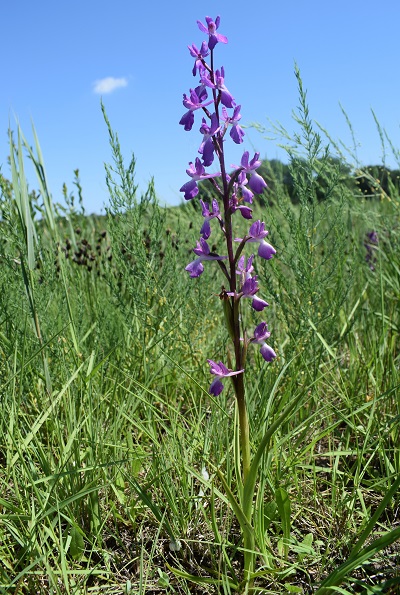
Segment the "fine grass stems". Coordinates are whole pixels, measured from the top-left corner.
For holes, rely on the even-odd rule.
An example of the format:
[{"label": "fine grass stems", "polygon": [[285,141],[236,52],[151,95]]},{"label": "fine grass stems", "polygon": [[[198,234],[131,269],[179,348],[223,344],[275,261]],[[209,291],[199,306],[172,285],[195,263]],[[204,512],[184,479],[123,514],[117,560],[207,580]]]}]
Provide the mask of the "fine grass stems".
[{"label": "fine grass stems", "polygon": [[[19,211],[13,188],[23,184],[20,152],[27,150],[22,132],[14,150],[14,183],[1,178],[0,303],[0,395],[2,410],[0,425],[0,591],[6,593],[156,593],[236,593],[241,587],[244,544],[232,501],[242,504],[237,416],[232,386],[215,398],[207,393],[206,357],[225,350],[229,341],[222,331],[223,313],[214,309],[212,291],[205,289],[217,284],[218,272],[206,268],[202,283],[193,283],[180,273],[190,260],[190,250],[203,217],[187,205],[162,210],[151,187],[147,195],[133,197],[134,180],[122,182],[113,171],[119,203],[112,203],[107,218],[91,217],[76,209],[79,199],[62,208],[54,204],[42,178],[37,196],[26,186],[16,190],[28,197],[29,209]],[[399,197],[395,186],[388,199],[378,191],[369,199],[361,198],[353,176],[321,149],[292,156],[292,173],[298,187],[304,190],[304,204],[290,200],[288,186],[271,167],[276,184],[253,211],[269,220],[272,241],[282,256],[256,269],[265,288],[277,357],[273,368],[266,369],[256,354],[249,355],[249,384],[247,395],[252,454],[289,404],[299,401],[268,437],[268,449],[260,453],[259,474],[254,487],[254,591],[263,593],[396,592],[399,582],[399,348]],[[379,235],[373,270],[366,261],[365,234],[373,230]],[[29,272],[28,248],[33,242],[34,266],[25,281],[20,268],[21,255]],[[39,342],[26,287],[32,292],[42,338]],[[319,186],[329,190],[329,197],[311,202],[311,195]],[[335,244],[345,262],[333,271]],[[42,357],[46,357],[52,386],[48,386]],[[41,173],[43,160],[35,146],[34,155]],[[307,298],[311,288],[318,292],[318,302]],[[291,244],[290,224],[297,239]]]}]

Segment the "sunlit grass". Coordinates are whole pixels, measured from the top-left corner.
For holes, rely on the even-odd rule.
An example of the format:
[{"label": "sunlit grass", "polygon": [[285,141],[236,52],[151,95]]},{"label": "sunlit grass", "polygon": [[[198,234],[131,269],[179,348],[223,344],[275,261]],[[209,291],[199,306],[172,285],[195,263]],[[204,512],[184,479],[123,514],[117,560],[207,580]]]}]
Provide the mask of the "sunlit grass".
[{"label": "sunlit grass", "polygon": [[[134,180],[134,160],[125,167],[117,140],[109,128],[115,168],[106,170],[111,204],[107,219],[84,216],[79,199],[64,211],[52,203],[41,167],[37,167],[40,196],[30,194],[23,176],[23,136],[14,151],[12,188],[2,183],[0,298],[1,469],[0,590],[5,593],[199,593],[232,592],[240,586],[243,551],[240,528],[217,470],[223,470],[227,489],[237,495],[237,437],[233,393],[229,389],[217,400],[208,396],[209,376],[205,359],[223,357],[229,343],[221,324],[223,315],[218,296],[222,284],[217,268],[207,267],[200,284],[184,272],[201,225],[201,215],[190,205],[161,210],[150,184],[147,196],[138,196]],[[267,222],[278,253],[272,265],[258,269],[270,306],[267,318],[278,359],[268,367],[254,352],[246,369],[247,395],[253,453],[283,410],[296,400],[297,405],[271,436],[256,487],[254,524],[258,574],[255,584],[261,593],[329,593],[329,586],[341,585],[342,592],[395,593],[399,583],[399,376],[400,282],[399,195],[372,201],[361,200],[339,176],[329,160],[318,162],[330,200],[311,201],[314,188],[311,152],[319,153],[310,134],[303,161],[293,164],[300,193],[297,205],[290,201],[284,184],[276,179],[264,205],[255,208]],[[373,271],[365,260],[364,233],[376,229],[379,239]],[[39,144],[27,152],[41,165]]]}]

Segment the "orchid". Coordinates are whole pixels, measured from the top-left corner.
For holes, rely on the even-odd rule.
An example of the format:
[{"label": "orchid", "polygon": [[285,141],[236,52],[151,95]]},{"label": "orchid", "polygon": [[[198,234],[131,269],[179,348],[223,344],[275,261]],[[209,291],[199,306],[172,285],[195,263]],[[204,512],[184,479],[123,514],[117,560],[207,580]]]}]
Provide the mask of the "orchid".
[{"label": "orchid", "polygon": [[251,277],[246,280],[241,289],[242,297],[252,297],[252,305],[253,309],[257,311],[261,311],[270,304],[255,295],[259,289],[257,280],[257,276]]},{"label": "orchid", "polygon": [[247,279],[251,278],[251,274],[254,270],[253,264],[254,254],[252,254],[248,259],[245,265],[245,256],[243,255],[238,259],[236,274],[240,276],[243,284]]},{"label": "orchid", "polygon": [[276,356],[275,351],[266,343],[266,339],[270,338],[270,333],[268,329],[266,322],[262,322],[255,328],[253,337],[250,341],[255,344],[261,345],[260,352],[265,361],[269,362],[273,360]]},{"label": "orchid", "polygon": [[195,58],[195,63],[192,72],[195,77],[197,70],[203,67],[203,61],[209,54],[207,43],[203,40],[200,50],[193,43],[192,46],[188,46],[189,51],[191,56]]},{"label": "orchid", "polygon": [[183,185],[180,189],[181,192],[184,192],[184,196],[185,200],[189,200],[193,198],[197,195],[199,191],[197,185],[197,181],[199,181],[219,176],[222,174],[219,172],[212,174],[206,174],[205,169],[201,162],[199,158],[196,158],[194,166],[193,162],[189,162],[189,167],[185,172],[193,179]]},{"label": "orchid", "polygon": [[232,212],[233,213],[237,211],[239,211],[243,218],[248,219],[252,219],[252,209],[246,205],[240,204],[236,196],[233,196],[230,200],[230,208]]},{"label": "orchid", "polygon": [[[249,230],[248,234],[245,239],[248,243],[259,243],[258,255],[263,258],[267,260],[271,259],[276,253],[276,251],[274,247],[268,243],[264,239],[269,233],[265,228],[265,223],[258,220],[252,224]],[[244,240],[241,238],[236,238],[235,241],[241,242]]]},{"label": "orchid", "polygon": [[203,84],[194,89],[190,89],[190,95],[183,94],[183,105],[189,110],[182,117],[179,124],[184,126],[185,131],[191,131],[194,121],[194,111],[201,108],[205,107],[211,104],[213,100],[208,101],[207,103],[203,103],[208,98],[207,92]]},{"label": "orchid", "polygon": [[253,277],[249,276],[243,284],[239,293],[233,292],[227,292],[227,296],[232,296],[236,298],[252,298],[252,305],[253,309],[257,311],[261,311],[269,305],[266,301],[262,299],[255,295],[259,289],[257,280],[257,276]]},{"label": "orchid", "polygon": [[215,84],[212,80],[209,72],[203,70],[201,74],[201,83],[206,86],[210,88],[218,90],[220,93],[220,99],[222,104],[227,107],[231,108],[235,106],[235,102],[233,97],[230,93],[226,87],[224,83],[224,69],[222,66],[220,70],[216,70],[214,74]]},{"label": "orchid", "polygon": [[[211,178],[213,193],[210,202],[200,199],[201,212],[204,219],[200,231],[200,237],[194,249],[195,259],[185,267],[191,278],[198,278],[204,271],[204,262],[216,260],[227,284],[218,294],[223,307],[225,323],[231,342],[228,347],[228,367],[221,361],[207,360],[213,377],[208,393],[216,398],[223,391],[225,378],[231,377],[236,401],[236,412],[239,425],[240,450],[235,448],[236,468],[240,470],[242,517],[238,518],[243,534],[243,560],[245,592],[253,591],[256,549],[252,517],[254,510],[256,476],[261,457],[268,444],[265,440],[252,459],[250,445],[250,432],[245,391],[244,372],[248,347],[252,343],[259,345],[264,361],[271,362],[277,354],[266,342],[270,335],[267,325],[264,321],[256,327],[251,339],[245,328],[246,316],[242,316],[245,305],[244,297],[251,299],[251,306],[255,312],[262,312],[269,304],[258,295],[260,290],[258,276],[254,274],[255,253],[247,258],[243,252],[249,242],[258,244],[258,256],[269,261],[276,253],[275,248],[266,241],[267,232],[264,222],[258,220],[251,225],[247,234],[242,238],[234,238],[234,216],[238,211],[244,219],[252,219],[252,204],[255,194],[262,194],[268,185],[257,171],[261,164],[258,151],[250,160],[249,151],[244,151],[239,166],[234,166],[231,175],[227,171],[224,148],[226,140],[230,138],[236,145],[243,143],[245,133],[240,125],[241,115],[241,105],[237,105],[225,82],[225,68],[214,70],[214,50],[218,42],[227,43],[227,38],[217,32],[221,21],[219,15],[214,21],[206,16],[206,25],[197,20],[199,29],[208,35],[208,45],[204,40],[199,50],[196,45],[187,46],[194,61],[193,75],[199,74],[200,86],[190,90],[190,97],[184,96],[184,104],[188,111],[181,119],[180,123],[187,130],[191,130],[194,122],[194,112],[199,109],[204,110],[200,130],[202,138],[198,151],[201,157],[190,163],[186,171],[191,179],[180,188],[186,201],[195,198],[200,192],[198,182]],[[211,251],[207,241],[211,234],[211,219],[217,219],[226,249],[226,257]],[[219,164],[217,173],[207,173],[206,169],[213,164],[215,159]],[[208,102],[207,89],[212,89],[212,100]],[[238,506],[227,494],[234,509]],[[240,243],[235,252],[235,241]],[[209,64],[205,60],[210,53]]]},{"label": "orchid", "polygon": [[[250,174],[249,185],[253,192],[257,194],[262,194],[267,185],[262,176],[258,174],[255,170],[259,168],[262,162],[259,159],[259,154],[257,151],[252,159],[249,163],[249,152],[245,151],[242,157],[240,168],[246,173]],[[237,168],[239,166],[232,166]]]},{"label": "orchid", "polygon": [[209,394],[214,396],[218,396],[223,390],[224,386],[221,379],[237,375],[243,373],[245,369],[234,371],[226,367],[221,361],[218,363],[210,359],[207,360],[210,365],[210,373],[216,376],[210,386],[209,390]]},{"label": "orchid", "polygon": [[242,106],[238,105],[234,108],[233,114],[230,118],[224,105],[222,108],[222,118],[225,122],[225,126],[232,125],[230,135],[233,141],[237,144],[243,143],[243,138],[245,134],[243,130],[238,123],[241,118],[240,110]]},{"label": "orchid", "polygon": [[227,256],[220,256],[211,252],[206,240],[201,237],[196,246],[192,251],[199,257],[193,261],[186,266],[185,270],[189,272],[191,278],[195,278],[200,276],[204,272],[204,267],[201,261],[208,260],[223,260],[227,258]]},{"label": "orchid", "polygon": [[209,221],[215,218],[221,221],[221,217],[218,202],[216,199],[213,199],[212,204],[212,210],[210,211],[208,204],[200,200],[202,208],[202,214],[205,220],[200,231],[200,233],[205,240],[209,238],[211,233],[211,229]]},{"label": "orchid", "polygon": [[197,21],[198,26],[201,31],[209,35],[209,39],[208,46],[212,51],[218,42],[224,43],[228,43],[227,37],[223,35],[216,32],[219,27],[220,21],[220,16],[216,16],[215,22],[207,15],[205,18],[207,24],[207,28],[201,21]]},{"label": "orchid", "polygon": [[205,118],[202,119],[202,124],[199,131],[203,134],[203,139],[198,151],[203,157],[203,165],[206,167],[212,164],[214,157],[214,152],[215,148],[213,138],[220,128],[217,115],[214,113],[211,117],[211,126],[207,125]]},{"label": "orchid", "polygon": [[237,188],[240,188],[242,195],[243,200],[251,204],[253,201],[254,194],[247,187],[248,181],[246,174],[244,171],[240,171],[239,175],[238,173],[236,184],[235,182]]}]

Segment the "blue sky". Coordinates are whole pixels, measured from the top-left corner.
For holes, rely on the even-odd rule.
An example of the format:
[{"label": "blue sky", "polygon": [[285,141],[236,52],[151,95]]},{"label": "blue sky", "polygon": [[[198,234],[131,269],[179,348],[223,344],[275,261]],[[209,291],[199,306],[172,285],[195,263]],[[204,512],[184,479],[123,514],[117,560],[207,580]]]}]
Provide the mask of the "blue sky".
[{"label": "blue sky", "polygon": [[[44,156],[49,183],[54,199],[60,202],[63,181],[72,191],[73,171],[79,167],[86,211],[101,213],[108,202],[103,163],[112,161],[107,132],[100,108],[101,96],[113,128],[117,132],[127,161],[133,151],[137,160],[137,181],[143,190],[153,175],[160,201],[178,205],[181,200],[180,186],[189,180],[185,172],[189,161],[194,161],[201,138],[199,112],[192,132],[185,132],[178,123],[185,110],[182,104],[182,94],[198,83],[191,73],[193,63],[186,46],[193,43],[199,46],[204,37],[196,25],[197,20],[221,15],[220,32],[228,37],[228,45],[218,44],[215,51],[216,66],[225,66],[225,83],[241,107],[243,125],[256,121],[270,129],[272,122],[280,122],[289,130],[296,129],[291,114],[299,104],[293,63],[298,64],[308,96],[311,117],[322,124],[334,138],[351,145],[350,134],[339,106],[340,101],[351,121],[359,144],[358,155],[363,164],[380,162],[382,158],[380,139],[371,113],[372,109],[396,146],[400,148],[400,95],[398,25],[400,21],[400,3],[396,0],[364,0],[253,2],[224,1],[195,3],[179,0],[167,3],[132,0],[71,0],[58,2],[21,0],[17,3],[7,2],[2,7],[2,28],[0,42],[2,61],[2,91],[0,95],[0,159],[3,175],[9,178],[7,129],[9,125],[15,130],[17,118],[25,135],[32,143],[31,120],[35,124]],[[262,157],[285,159],[277,139],[269,139],[250,128],[242,145],[229,147],[228,164],[239,163],[243,150],[259,150]],[[387,165],[394,167],[395,163],[388,150]]]}]

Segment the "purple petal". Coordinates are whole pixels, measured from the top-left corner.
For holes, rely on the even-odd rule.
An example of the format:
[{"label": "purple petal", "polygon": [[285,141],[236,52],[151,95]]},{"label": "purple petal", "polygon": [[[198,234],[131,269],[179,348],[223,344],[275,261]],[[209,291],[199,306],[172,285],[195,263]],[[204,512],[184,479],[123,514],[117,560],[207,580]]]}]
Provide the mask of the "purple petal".
[{"label": "purple petal", "polygon": [[201,238],[200,239],[197,243],[197,247],[193,249],[193,252],[197,255],[202,257],[203,258],[207,257],[210,253],[210,249],[205,239]]},{"label": "purple petal", "polygon": [[200,231],[200,233],[205,240],[206,240],[210,237],[211,233],[211,229],[210,224],[208,220],[204,221],[204,222]]},{"label": "purple petal", "polygon": [[197,23],[198,26],[201,32],[202,31],[204,33],[208,34],[208,28],[206,28],[202,22],[198,20]]},{"label": "purple petal", "polygon": [[202,210],[202,216],[204,217],[208,217],[210,214],[209,207],[208,203],[206,203],[201,199],[200,198],[200,202]]},{"label": "purple petal", "polygon": [[213,141],[211,137],[209,137],[204,144],[202,151],[203,159],[203,165],[206,167],[210,166],[213,162],[214,158],[214,145]]},{"label": "purple petal", "polygon": [[260,350],[261,354],[265,361],[269,362],[273,360],[276,356],[276,354],[274,350],[270,346],[265,343],[262,346]]},{"label": "purple petal", "polygon": [[250,176],[249,184],[250,188],[257,194],[262,194],[262,193],[267,186],[266,182],[264,180],[260,175],[255,172]]},{"label": "purple petal", "polygon": [[213,50],[216,45],[218,42],[217,36],[215,34],[211,34],[209,37],[209,39],[208,46],[210,50]]},{"label": "purple petal", "polygon": [[200,276],[203,272],[204,268],[201,262],[201,259],[197,259],[185,266],[185,270],[189,272],[191,278],[195,278]]},{"label": "purple petal", "polygon": [[214,217],[220,215],[219,205],[217,199],[213,199],[212,204],[212,213]]},{"label": "purple petal", "polygon": [[[222,43],[228,43],[228,40],[226,36],[222,35],[223,34],[216,33],[215,35],[218,41]],[[217,27],[218,29],[218,26]]]},{"label": "purple petal", "polygon": [[258,152],[256,152],[253,158],[250,162],[249,167],[249,169],[254,170],[261,166],[261,161],[259,161],[259,157],[260,153]]},{"label": "purple petal", "polygon": [[243,138],[245,134],[243,130],[239,125],[236,125],[231,128],[230,135],[233,140],[236,144],[239,144],[243,142]]},{"label": "purple petal", "polygon": [[249,156],[249,152],[247,151],[245,151],[241,159],[241,166],[246,170],[250,169],[249,168],[248,163]]},{"label": "purple petal", "polygon": [[191,180],[186,183],[180,188],[180,192],[185,192],[184,196],[185,200],[190,200],[195,197],[198,193],[199,192],[196,181],[192,180]]},{"label": "purple petal", "polygon": [[244,185],[241,186],[243,200],[251,204],[252,203],[253,193]]},{"label": "purple petal", "polygon": [[252,305],[253,309],[259,312],[264,310],[263,309],[266,307],[270,305],[267,302],[256,296],[254,296],[252,301]]},{"label": "purple petal", "polygon": [[199,50],[198,50],[196,45],[194,44],[191,45],[193,46],[187,46],[189,50],[191,56],[195,58],[197,58],[199,53]]},{"label": "purple petal", "polygon": [[242,205],[236,208],[239,210],[243,218],[248,219],[246,220],[252,219],[252,209],[249,207]]},{"label": "purple petal", "polygon": [[219,378],[215,378],[211,384],[209,390],[209,394],[216,397],[217,396],[221,393],[224,387],[220,379]]},{"label": "purple petal", "polygon": [[268,231],[265,230],[265,223],[260,221],[260,220],[255,221],[250,227],[248,235],[252,238],[259,240],[261,240],[268,235]]},{"label": "purple petal", "polygon": [[224,376],[224,371],[228,371],[228,370],[221,361],[218,363],[213,360],[209,359],[207,360],[210,366],[210,373],[220,376]]},{"label": "purple petal", "polygon": [[270,337],[270,333],[268,330],[267,324],[265,322],[261,322],[255,329],[254,333],[254,337],[255,341],[253,342],[262,342],[266,339]]},{"label": "purple petal", "polygon": [[267,260],[271,259],[276,253],[276,250],[273,248],[274,247],[265,241],[261,241],[259,246],[258,253],[259,256]]},{"label": "purple petal", "polygon": [[192,110],[187,111],[182,117],[179,122],[179,124],[184,126],[184,130],[186,131],[190,131],[191,130],[194,123],[194,114]]},{"label": "purple petal", "polygon": [[221,93],[221,103],[225,106],[229,108],[233,108],[235,104],[233,96],[230,94],[228,90],[222,90]]},{"label": "purple petal", "polygon": [[259,288],[258,289],[257,278],[255,277],[250,277],[248,278],[247,278],[243,285],[241,289],[242,292],[244,297],[249,297],[255,294],[255,293]]}]

